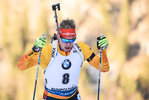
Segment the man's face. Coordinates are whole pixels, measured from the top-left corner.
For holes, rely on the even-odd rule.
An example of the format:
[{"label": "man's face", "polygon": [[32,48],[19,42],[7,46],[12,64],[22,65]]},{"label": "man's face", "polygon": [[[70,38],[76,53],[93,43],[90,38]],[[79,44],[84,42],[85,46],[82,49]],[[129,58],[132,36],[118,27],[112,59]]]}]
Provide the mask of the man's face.
[{"label": "man's face", "polygon": [[[66,52],[69,52],[71,49],[73,45],[73,42],[72,41],[76,40],[72,37],[61,38],[59,34],[57,37],[59,42],[59,44],[62,50]],[[68,40],[69,42],[67,42]],[[62,39],[63,39],[63,40],[62,41]],[[69,41],[69,40],[70,40],[71,41]],[[65,41],[65,42],[64,43],[64,41]],[[72,42],[72,43],[71,44],[71,42]]]}]

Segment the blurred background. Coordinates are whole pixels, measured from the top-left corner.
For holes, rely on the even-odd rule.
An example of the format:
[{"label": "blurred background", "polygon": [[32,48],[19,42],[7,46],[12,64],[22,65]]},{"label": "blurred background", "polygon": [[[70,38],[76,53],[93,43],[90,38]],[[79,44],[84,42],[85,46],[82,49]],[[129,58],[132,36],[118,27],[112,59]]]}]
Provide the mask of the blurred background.
[{"label": "blurred background", "polygon": [[[52,4],[60,3],[61,9],[60,11],[57,11],[58,17],[58,23],[63,19],[68,19],[66,18],[74,19],[76,22],[77,41],[82,41],[88,44],[98,56],[99,54],[96,45],[96,40],[98,36],[102,33],[107,37],[109,44],[107,50],[107,54],[109,61],[110,67],[110,71],[105,73],[101,74],[101,86],[100,100],[149,100],[149,32],[149,0],[0,0],[0,100],[32,100],[33,93],[37,66],[31,68],[23,71],[19,70],[16,65],[21,56],[22,56],[32,48],[34,44],[35,39],[40,36],[44,33],[48,33],[48,40],[46,44],[51,43],[51,38],[56,31],[56,25],[54,16],[54,12],[52,10]],[[97,100],[97,93],[98,71],[86,62],[84,62],[81,72],[79,82],[79,89],[82,99],[83,100]],[[42,97],[44,89],[44,77],[42,68],[40,68],[36,92],[36,100],[42,100]]]}]

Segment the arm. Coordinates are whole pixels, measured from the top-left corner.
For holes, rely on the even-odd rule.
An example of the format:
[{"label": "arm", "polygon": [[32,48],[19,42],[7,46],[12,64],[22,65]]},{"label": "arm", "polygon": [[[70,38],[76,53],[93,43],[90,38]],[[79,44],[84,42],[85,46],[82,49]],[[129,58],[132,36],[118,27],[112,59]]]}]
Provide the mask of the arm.
[{"label": "arm", "polygon": [[[99,70],[99,58],[100,60],[99,56],[96,55],[88,45],[82,42],[78,42],[78,44],[82,51],[84,56],[84,60],[87,60],[89,64]],[[102,55],[102,63],[101,70],[102,72],[106,72],[109,71],[109,64],[106,52],[106,50],[103,50],[102,53],[103,57]]]},{"label": "arm", "polygon": [[51,57],[51,52],[52,52],[51,50],[52,46],[50,45],[46,45],[45,47],[45,44],[47,36],[45,38],[44,36],[46,33],[41,36],[43,37],[40,37],[35,40],[35,44],[33,48],[27,53],[21,57],[17,64],[17,66],[20,70],[24,70],[31,67],[35,65],[37,65],[39,56],[39,49],[42,48],[43,48],[41,54],[40,62],[40,66],[44,69],[45,69],[49,62]]},{"label": "arm", "polygon": [[30,50],[30,51],[26,53],[26,54],[21,57],[17,64],[18,69],[23,70],[27,69],[35,65],[37,65],[38,59],[38,54],[40,53],[36,52],[32,51],[34,50]]},{"label": "arm", "polygon": [[[38,62],[39,52],[35,52],[32,50],[30,50],[30,51],[21,57],[17,64],[17,66],[20,70],[24,70],[34,66],[37,65]],[[40,61],[41,59],[40,65],[44,70],[47,66],[51,58],[52,49],[52,45],[48,44],[50,45],[45,45],[43,49],[42,50],[41,54],[41,58]]]},{"label": "arm", "polygon": [[[106,50],[103,50],[102,53],[102,57],[101,70],[103,72],[108,72],[110,68],[109,69],[109,64],[106,52]],[[100,60],[99,56],[96,55],[89,63],[89,64],[93,66],[97,69],[99,70],[99,60]]]}]

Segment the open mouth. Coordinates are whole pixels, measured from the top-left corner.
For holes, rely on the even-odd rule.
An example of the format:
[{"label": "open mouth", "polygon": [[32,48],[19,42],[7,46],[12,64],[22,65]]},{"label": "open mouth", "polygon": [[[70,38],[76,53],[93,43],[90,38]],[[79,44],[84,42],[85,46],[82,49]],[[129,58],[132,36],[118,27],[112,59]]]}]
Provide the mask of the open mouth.
[{"label": "open mouth", "polygon": [[69,50],[71,48],[69,47],[65,47],[66,50]]}]

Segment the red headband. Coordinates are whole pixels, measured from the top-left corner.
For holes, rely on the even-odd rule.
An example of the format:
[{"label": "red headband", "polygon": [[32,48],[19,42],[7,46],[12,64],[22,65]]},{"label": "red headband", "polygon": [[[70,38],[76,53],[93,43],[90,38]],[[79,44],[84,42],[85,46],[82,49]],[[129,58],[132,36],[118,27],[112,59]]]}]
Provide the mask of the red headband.
[{"label": "red headband", "polygon": [[59,34],[60,34],[62,38],[71,37],[75,38],[76,36],[75,29],[59,29]]}]

